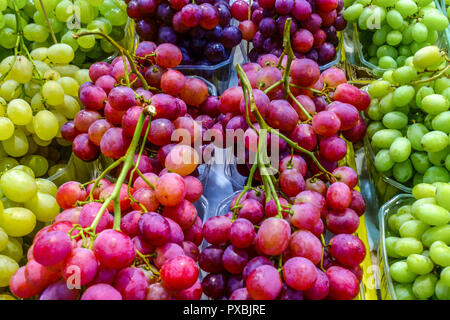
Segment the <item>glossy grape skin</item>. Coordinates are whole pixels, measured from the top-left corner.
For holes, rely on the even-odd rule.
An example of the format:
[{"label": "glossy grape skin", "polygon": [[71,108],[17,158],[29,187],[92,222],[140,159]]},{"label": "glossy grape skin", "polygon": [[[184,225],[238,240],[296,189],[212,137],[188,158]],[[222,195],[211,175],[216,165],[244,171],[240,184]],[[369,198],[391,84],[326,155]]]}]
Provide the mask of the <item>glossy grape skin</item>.
[{"label": "glossy grape skin", "polygon": [[336,260],[345,265],[349,267],[354,267],[360,264],[364,259],[366,253],[365,250],[364,245],[360,239],[355,236],[348,234],[341,234],[333,237],[330,241],[331,245],[330,249],[330,253]]},{"label": "glossy grape skin", "polygon": [[16,296],[20,298],[30,298],[40,293],[41,289],[30,284],[26,278],[25,273],[25,267],[20,267],[16,272],[11,278],[9,283],[9,287],[12,293]]},{"label": "glossy grape skin", "polygon": [[231,245],[226,248],[222,257],[222,261],[226,270],[233,274],[241,274],[244,268],[248,261],[248,255],[246,251],[242,249],[236,248],[232,245]]},{"label": "glossy grape skin", "polygon": [[79,294],[80,290],[76,289],[69,289],[65,281],[61,280],[50,285],[46,288],[42,292],[39,297],[39,300],[76,300]]},{"label": "glossy grape skin", "polygon": [[248,277],[246,281],[246,287],[249,294],[254,300],[274,300],[278,296],[281,291],[282,287],[282,283],[278,271],[273,267],[269,265],[264,265],[255,269]]},{"label": "glossy grape skin", "polygon": [[327,229],[336,234],[340,234],[345,233],[349,234],[354,233],[357,229],[359,225],[359,218],[355,211],[347,207],[344,211],[340,212],[329,211],[326,217],[326,223]]},{"label": "glossy grape skin", "polygon": [[72,249],[72,242],[67,234],[61,231],[51,231],[42,235],[35,243],[33,247],[33,256],[36,261],[41,264],[45,266],[52,266],[57,264],[64,260],[70,253]]},{"label": "glossy grape skin", "polygon": [[283,269],[283,277],[288,285],[292,288],[301,291],[309,289],[314,286],[317,278],[317,270],[313,263],[309,260],[305,258],[301,257],[295,257],[290,259],[284,264]]},{"label": "glossy grape skin", "polygon": [[134,237],[138,235],[139,230],[138,223],[141,217],[142,213],[138,211],[131,211],[122,217],[121,222],[121,230],[130,237]]},{"label": "glossy grape skin", "polygon": [[293,256],[303,257],[308,259],[316,265],[321,261],[322,255],[322,246],[320,241],[314,234],[307,230],[298,230],[292,234],[290,241],[289,246],[290,251]]},{"label": "glossy grape skin", "polygon": [[115,269],[120,269],[130,264],[134,260],[136,255],[133,243],[129,237],[123,233],[119,231],[109,229],[101,232],[94,241],[93,248],[94,253],[99,262],[105,267]]},{"label": "glossy grape skin", "polygon": [[165,218],[158,214],[153,212],[151,212],[143,215],[140,219],[138,224],[140,233],[145,238],[148,243],[154,246],[159,246],[165,244],[169,240],[170,234],[170,226],[168,222]]},{"label": "glossy grape skin", "polygon": [[75,248],[71,253],[66,260],[65,267],[63,271],[63,277],[67,280],[76,273],[74,268],[78,268],[80,277],[80,285],[86,285],[93,280],[97,272],[98,266],[98,262],[94,254],[91,250],[83,248]]},{"label": "glossy grape skin", "polygon": [[256,242],[259,249],[264,253],[270,255],[274,255],[281,254],[287,247],[289,243],[289,238],[291,234],[291,231],[288,223],[284,220],[272,217],[264,220],[260,227],[256,236]]},{"label": "glossy grape skin", "polygon": [[198,268],[193,259],[189,257],[185,256],[178,256],[168,261],[161,269],[161,277],[164,287],[170,290],[179,290],[186,289],[192,286],[197,280],[199,272]]},{"label": "glossy grape skin", "polygon": [[123,300],[121,295],[120,292],[110,285],[101,283],[100,284],[96,284],[89,287],[86,290],[81,297],[81,300]]},{"label": "glossy grape skin", "polygon": [[359,290],[358,280],[354,274],[350,271],[340,267],[334,266],[327,269],[326,274],[329,280],[330,287],[329,290],[329,297],[334,300],[350,300],[354,298],[358,294]]},{"label": "glossy grape skin", "polygon": [[205,223],[203,227],[202,233],[205,240],[212,244],[217,245],[224,244],[228,241],[231,228],[231,220],[224,216],[218,216],[214,217],[208,219]]},{"label": "glossy grape skin", "polygon": [[227,280],[225,275],[221,273],[217,274],[211,273],[206,276],[202,281],[202,287],[205,294],[209,297],[213,299],[217,299],[223,296],[225,292]]}]

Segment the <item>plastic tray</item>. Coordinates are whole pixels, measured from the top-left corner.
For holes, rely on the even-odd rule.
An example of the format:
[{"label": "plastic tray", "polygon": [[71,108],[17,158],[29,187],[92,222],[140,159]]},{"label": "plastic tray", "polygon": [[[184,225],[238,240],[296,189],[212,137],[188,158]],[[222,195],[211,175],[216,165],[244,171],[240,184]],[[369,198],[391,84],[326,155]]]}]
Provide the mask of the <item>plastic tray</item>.
[{"label": "plastic tray", "polygon": [[411,194],[399,194],[386,203],[380,208],[379,213],[379,218],[380,238],[378,252],[378,263],[380,270],[381,277],[380,282],[380,286],[381,296],[382,300],[397,300],[393,284],[392,279],[389,272],[389,262],[386,250],[385,243],[385,239],[387,228],[387,220],[389,216],[396,213],[401,206],[410,204],[415,200]]},{"label": "plastic tray", "polygon": [[101,163],[99,159],[90,162],[86,162],[82,160],[77,157],[72,153],[70,158],[66,167],[58,171],[53,175],[47,178],[58,186],[59,186],[66,182],[71,181],[77,181],[81,183],[87,182],[98,175],[101,171]]},{"label": "plastic tray", "polygon": [[[207,217],[214,216],[219,216],[224,215],[230,211],[229,206],[234,197],[238,195],[242,190],[238,190],[220,202],[216,208],[215,212],[209,216]],[[354,299],[357,300],[367,300],[371,298],[366,297],[367,289],[364,285],[366,281],[366,276],[368,276],[368,272],[363,269],[363,278],[360,284],[360,291],[359,295]],[[376,298],[376,293],[372,290],[372,297],[375,295]],[[358,229],[357,233],[361,234],[361,230]],[[207,245],[206,241],[204,241],[203,246]],[[360,238],[364,242],[364,238]],[[367,255],[370,255],[368,251]],[[363,264],[362,267],[364,268]],[[363,216],[362,219],[364,219]],[[367,244],[366,241],[365,244]]]}]

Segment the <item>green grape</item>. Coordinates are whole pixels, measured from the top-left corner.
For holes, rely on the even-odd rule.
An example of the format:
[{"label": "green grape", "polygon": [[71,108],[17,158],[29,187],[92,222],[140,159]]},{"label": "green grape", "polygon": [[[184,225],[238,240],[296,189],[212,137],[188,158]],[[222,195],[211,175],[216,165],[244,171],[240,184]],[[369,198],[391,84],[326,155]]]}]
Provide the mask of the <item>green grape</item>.
[{"label": "green grape", "polygon": [[46,41],[50,34],[48,29],[44,26],[37,24],[28,24],[23,28],[24,36],[27,40],[37,42],[42,42]]},{"label": "green grape", "polygon": [[5,151],[9,156],[16,157],[20,157],[25,155],[28,151],[29,147],[28,143],[27,138],[23,130],[16,128],[16,129],[13,134],[9,139],[2,141],[2,145]]},{"label": "green grape", "polygon": [[445,164],[445,160],[448,154],[450,154],[450,147],[449,147],[437,152],[429,152],[428,154],[428,158],[431,163],[435,166],[444,166]]},{"label": "green grape", "polygon": [[417,276],[417,275],[408,269],[408,266],[405,260],[401,260],[396,262],[391,265],[389,270],[391,276],[394,281],[401,283],[410,283],[414,281]]},{"label": "green grape", "polygon": [[49,140],[53,139],[57,135],[59,128],[59,124],[57,119],[52,112],[46,110],[42,110],[35,115],[33,119],[33,128],[35,133],[40,139],[45,140]]},{"label": "green grape", "polygon": [[434,265],[430,258],[421,254],[413,254],[409,256],[408,257],[406,261],[407,261],[408,269],[415,273],[419,275],[424,275],[429,273],[433,270],[434,266]]},{"label": "green grape", "polygon": [[363,10],[363,5],[359,4],[354,4],[345,9],[344,14],[343,14],[345,19],[350,22],[352,21],[356,21],[361,14]]},{"label": "green grape", "polygon": [[394,59],[395,59],[398,57],[398,53],[396,49],[394,47],[387,45],[383,45],[379,47],[377,51],[377,58],[381,59],[383,57],[388,56]]},{"label": "green grape", "polygon": [[450,210],[450,184],[446,183],[442,183],[437,185],[436,190],[436,199],[438,204],[448,210]]},{"label": "green grape", "polygon": [[117,7],[115,4],[113,0],[104,0],[102,4],[99,6],[99,10],[102,15],[103,15],[110,10]]},{"label": "green grape", "polygon": [[441,226],[438,226],[429,228],[428,230],[424,232],[421,239],[423,243],[426,247],[430,247],[433,243],[437,241],[441,241],[447,244],[448,245],[450,245],[450,225],[445,225]]},{"label": "green grape", "polygon": [[64,97],[64,103],[55,107],[55,109],[62,113],[65,117],[69,119],[73,119],[80,110],[80,106],[77,100],[73,97],[66,95]]},{"label": "green grape", "polygon": [[128,17],[125,11],[122,10],[118,8],[113,8],[113,9],[104,14],[105,18],[109,20],[113,26],[121,26],[125,25]]},{"label": "green grape", "polygon": [[395,237],[386,237],[385,242],[386,251],[388,256],[394,258],[400,258],[400,256],[396,253],[395,252],[394,248],[396,241],[397,241],[401,238]]},{"label": "green grape", "polygon": [[[112,31],[113,28],[111,22],[107,19],[103,17],[98,17],[100,18],[96,19],[104,23],[105,28],[104,32],[109,35]],[[109,41],[105,40],[105,41],[109,43]]]},{"label": "green grape", "polygon": [[75,11],[74,6],[72,2],[68,0],[63,0],[58,3],[55,9],[55,14],[57,19],[62,22],[67,22],[73,15]]},{"label": "green grape", "polygon": [[412,189],[412,195],[413,195],[415,199],[419,199],[426,198],[434,197],[436,193],[436,187],[430,184],[423,183],[421,184],[415,185]]},{"label": "green grape", "polygon": [[371,97],[374,98],[380,98],[391,92],[393,88],[392,89],[391,83],[385,80],[374,80],[369,86],[368,91]]},{"label": "green grape", "polygon": [[35,196],[26,202],[25,203],[25,207],[30,210],[35,214],[38,221],[45,222],[49,222],[53,220],[59,212],[59,207],[57,203],[55,198],[51,195],[45,193],[37,192]]},{"label": "green grape", "polygon": [[32,119],[32,111],[31,107],[25,100],[21,99],[15,99],[11,101],[8,103],[7,114],[8,116],[15,125],[25,125],[29,123]]},{"label": "green grape", "polygon": [[0,12],[2,12],[6,10],[7,6],[8,5],[7,0],[0,0]]},{"label": "green grape", "polygon": [[440,300],[450,300],[450,287],[445,285],[442,280],[440,280],[436,283],[435,290],[435,294],[437,299]]},{"label": "green grape", "polygon": [[78,6],[80,10],[80,20],[82,24],[87,24],[91,22],[91,21],[95,19],[95,13],[93,8],[88,2],[88,1],[81,0],[77,0],[74,2],[75,6]]},{"label": "green grape", "polygon": [[399,29],[402,27],[403,23],[403,18],[401,14],[396,10],[394,9],[392,9],[388,11],[386,16],[386,20],[389,26],[393,29]]},{"label": "green grape", "polygon": [[3,141],[8,139],[12,137],[14,133],[15,128],[14,125],[10,119],[6,117],[0,117],[0,141]]},{"label": "green grape", "polygon": [[450,155],[447,155],[445,162],[445,166],[448,171],[450,171]]},{"label": "green grape", "polygon": [[378,148],[385,149],[389,149],[391,145],[394,141],[397,138],[402,137],[402,135],[400,131],[393,129],[382,129],[375,133],[372,138],[372,145]]},{"label": "green grape", "polygon": [[6,80],[0,87],[0,96],[2,96],[8,102],[19,97],[22,93],[22,89],[20,83],[15,80]]},{"label": "green grape", "polygon": [[33,19],[35,23],[43,26],[46,26],[46,19],[44,14],[42,13],[44,12],[36,11],[33,16]]},{"label": "green grape", "polygon": [[419,7],[425,7],[429,5],[429,4],[433,2],[433,0],[416,0],[416,4],[417,3]]},{"label": "green grape", "polygon": [[91,80],[89,76],[89,70],[87,69],[80,69],[75,73],[74,77],[78,82],[80,85],[86,82],[92,81]]},{"label": "green grape", "polygon": [[405,65],[405,60],[406,62],[407,57],[403,56],[400,55],[396,60],[398,66],[401,67]]},{"label": "green grape", "polygon": [[428,36],[428,31],[427,27],[422,23],[418,22],[414,24],[412,31],[412,36],[414,41],[418,43],[424,42],[427,40]]},{"label": "green grape", "polygon": [[[95,19],[97,20],[94,20],[87,25],[87,30],[94,30],[98,29],[101,30],[105,30],[110,29],[103,20]],[[95,36],[96,39],[103,39],[103,37],[101,36]]]},{"label": "green grape", "polygon": [[428,28],[432,30],[442,31],[446,29],[447,28],[449,23],[447,17],[442,14],[439,12],[432,11],[428,12],[428,11],[424,13],[422,21],[427,27]]},{"label": "green grape", "polygon": [[47,172],[48,168],[48,162],[45,157],[44,157],[40,155],[31,155],[24,164],[32,169],[35,175],[35,176],[39,177],[44,175]]},{"label": "green grape", "polygon": [[[52,12],[55,8],[57,4],[58,0],[42,0],[42,4],[43,4],[46,11],[48,12]],[[40,0],[33,0],[36,10],[41,11],[42,11]]]},{"label": "green grape", "polygon": [[422,221],[427,224],[435,226],[440,226],[446,224],[450,221],[450,215],[449,211],[442,207],[438,205],[429,203],[422,203],[415,209],[414,216]]},{"label": "green grape", "polygon": [[395,162],[402,162],[406,161],[409,157],[411,153],[411,144],[409,140],[408,139],[403,137],[399,137],[394,140],[390,147],[389,151],[391,159]]},{"label": "green grape", "polygon": [[372,100],[371,104],[370,104],[368,109],[366,110],[368,117],[372,120],[381,120],[383,116],[383,112],[381,110],[380,106]]},{"label": "green grape", "polygon": [[421,142],[422,147],[424,151],[431,152],[436,152],[440,151],[444,149],[448,146],[449,142],[449,138],[448,137],[444,132],[438,131],[432,131],[427,133],[422,137]]},{"label": "green grape", "polygon": [[410,160],[405,160],[407,161],[396,163],[394,164],[393,169],[393,175],[396,180],[402,183],[404,183],[411,179],[413,175],[413,169]]},{"label": "green grape", "polygon": [[389,151],[384,149],[379,151],[376,155],[374,160],[374,164],[376,168],[378,171],[383,172],[390,170],[394,165],[395,164],[392,160],[389,154]]},{"label": "green grape", "polygon": [[400,235],[405,238],[410,238],[421,239],[422,234],[429,228],[429,225],[428,225],[423,222],[419,220],[411,220],[404,223],[403,223],[399,230]]},{"label": "green grape", "polygon": [[400,0],[395,3],[395,9],[405,18],[414,15],[418,10],[418,8],[415,2],[411,0]]},{"label": "green grape", "polygon": [[386,128],[384,126],[381,121],[372,121],[367,127],[367,137],[368,135],[369,139],[372,139],[373,135],[378,131]]},{"label": "green grape", "polygon": [[37,69],[38,69],[41,74],[44,74],[50,70],[52,69],[44,62],[40,61],[34,61]]},{"label": "green grape", "polygon": [[442,77],[437,79],[434,81],[434,87],[435,93],[440,94],[442,94],[446,89],[450,87],[450,79],[446,77]]},{"label": "green grape", "polygon": [[397,30],[393,30],[387,34],[386,39],[387,44],[394,46],[399,45],[402,40],[402,34],[401,32]]},{"label": "green grape", "polygon": [[58,82],[51,80],[45,83],[42,87],[42,96],[46,101],[49,105],[54,106],[61,105],[64,101],[64,91],[62,87]]},{"label": "green grape", "polygon": [[424,274],[426,275],[421,275],[416,278],[414,282],[412,287],[414,295],[418,298],[421,299],[427,299],[433,296],[438,278],[433,274]]},{"label": "green grape", "polygon": [[[31,100],[31,107],[33,111],[35,113],[46,109],[44,103],[44,101],[41,94],[40,93],[36,93]],[[32,125],[32,122],[31,123]],[[32,129],[32,126],[31,127]]]},{"label": "green grape", "polygon": [[38,146],[45,147],[49,146],[51,144],[52,140],[44,140],[40,139],[37,135],[33,134],[32,137],[34,141]]},{"label": "green grape", "polygon": [[0,179],[0,187],[3,192],[5,196],[11,200],[18,202],[22,202],[26,201],[30,199],[36,194],[37,190],[37,186],[34,178],[22,170],[8,170],[8,171],[4,173]]},{"label": "green grape", "polygon": [[116,47],[113,45],[108,41],[104,39],[101,39],[100,42],[101,48],[104,52],[108,53],[112,53],[116,51]]},{"label": "green grape", "polygon": [[379,29],[374,32],[372,39],[373,44],[377,46],[380,46],[386,42],[387,33],[385,30]]},{"label": "green grape", "polygon": [[408,45],[412,43],[413,42],[412,33],[413,25],[408,25],[404,31],[402,33],[402,39],[401,43],[404,45]]},{"label": "green grape", "polygon": [[24,236],[32,232],[36,224],[36,216],[29,210],[25,208],[20,207],[6,208],[0,216],[0,226],[11,236],[15,237],[19,237]]},{"label": "green grape", "polygon": [[440,279],[446,286],[450,286],[450,267],[446,267],[441,271],[440,275]]},{"label": "green grape", "polygon": [[407,257],[412,254],[418,254],[422,253],[423,249],[423,247],[422,242],[414,238],[401,238],[396,241],[396,242],[394,246],[394,249],[397,254],[403,257]]},{"label": "green grape", "polygon": [[1,96],[0,99],[0,116],[2,117],[6,115],[6,111],[7,103]]},{"label": "green grape", "polygon": [[416,298],[412,290],[412,284],[408,283],[404,284],[399,283],[401,284],[395,284],[394,287],[395,293],[397,300],[415,300]]},{"label": "green grape", "polygon": [[18,170],[22,171],[26,173],[32,177],[35,178],[35,175],[32,169],[26,166],[22,165],[19,165],[15,167],[14,166],[13,170]]},{"label": "green grape", "polygon": [[[409,47],[404,45],[401,45],[398,49],[399,55],[408,57],[412,55],[411,51]],[[405,33],[403,33],[402,38],[404,34]],[[403,39],[402,40],[403,42]]]},{"label": "green grape", "polygon": [[[67,44],[67,45],[71,46],[74,51],[76,51],[79,47],[78,41],[74,38],[73,37],[72,35],[76,33],[72,32],[73,31],[67,31],[61,38],[61,43]],[[77,53],[78,55],[78,52]]]},{"label": "green grape", "polygon": [[0,255],[0,287],[7,287],[11,278],[14,274],[19,268],[19,267],[18,263],[11,258],[7,256],[3,255]]},{"label": "green grape", "polygon": [[[9,71],[8,76],[4,79],[8,80],[12,79],[22,84],[24,84],[31,81],[32,77],[33,68],[32,64],[26,57],[20,56],[16,57],[15,61],[14,60],[14,56],[11,56],[4,59],[1,64],[0,69],[0,73],[4,74]],[[14,61],[14,65],[13,66],[13,61]]]},{"label": "green grape", "polygon": [[430,43],[428,44],[433,44],[437,42],[439,37],[439,35],[438,31],[434,30],[428,31],[428,36],[425,42]]},{"label": "green grape", "polygon": [[397,63],[395,59],[389,56],[384,56],[380,58],[379,57],[378,63],[379,67],[383,69],[392,69],[397,68]]},{"label": "green grape", "polygon": [[389,129],[396,129],[398,130],[403,128],[407,126],[408,121],[408,117],[404,113],[396,111],[395,111],[385,114],[382,121],[384,126]]},{"label": "green grape", "polygon": [[446,267],[450,266],[450,247],[447,246],[444,242],[440,241],[435,241],[430,247],[430,257],[434,263],[440,266],[445,267]]},{"label": "green grape", "polygon": [[393,97],[393,104],[399,107],[405,106],[410,103],[410,101],[414,98],[415,92],[414,88],[412,86],[408,85],[402,85],[394,90]]},{"label": "green grape", "polygon": [[408,84],[412,81],[417,77],[417,73],[415,69],[413,67],[409,66],[403,66],[393,71],[392,76],[393,80],[398,83],[402,85],[404,85]]},{"label": "green grape", "polygon": [[388,70],[383,73],[382,79],[389,82],[389,83],[394,84],[394,82],[392,78],[393,70]]},{"label": "green grape", "polygon": [[[6,232],[0,226],[0,251],[2,251],[7,247],[8,241],[8,236]],[[3,211],[3,207],[2,207],[1,211]],[[2,206],[4,205],[0,205]]]},{"label": "green grape", "polygon": [[57,137],[61,138],[62,137],[60,131],[61,127],[68,121],[66,117],[60,112],[55,110],[52,110],[51,112],[55,117],[58,123],[58,128],[56,136]]},{"label": "green grape", "polygon": [[422,99],[427,96],[433,94],[434,94],[434,92],[433,88],[426,86],[422,86],[417,90],[416,97],[416,105],[421,108],[422,108]]},{"label": "green grape", "polygon": [[52,182],[46,179],[38,178],[36,180],[38,191],[38,192],[45,193],[46,193],[54,197],[56,197],[57,190],[57,186]]},{"label": "green grape", "polygon": [[394,93],[390,92],[382,98],[381,99],[379,102],[379,108],[382,113],[386,114],[395,110],[395,106],[392,101],[393,94]]},{"label": "green grape", "polygon": [[439,114],[449,109],[449,103],[446,97],[443,96],[439,94],[431,94],[426,96],[422,99],[422,100],[421,104],[424,111],[430,114],[435,115]]},{"label": "green grape", "polygon": [[79,37],[77,40],[77,42],[80,47],[81,48],[86,49],[90,49],[94,47],[96,43],[95,36],[93,35],[84,35],[86,36]]},{"label": "green grape", "polygon": [[413,61],[414,65],[418,67],[418,68],[425,69],[431,67],[432,67],[441,63],[441,58],[440,49],[436,46],[427,46],[417,51],[414,55]]},{"label": "green grape", "polygon": [[23,255],[23,250],[21,241],[18,240],[22,238],[15,238],[9,237],[7,246],[4,250],[0,252],[0,255],[6,256],[13,259],[14,261],[18,262],[22,259]]},{"label": "green grape", "polygon": [[0,172],[11,169],[12,168],[18,165],[19,163],[16,159],[7,157],[3,158],[0,158]]},{"label": "green grape", "polygon": [[58,83],[62,86],[65,94],[70,96],[77,97],[78,95],[79,84],[78,83],[76,80],[70,77],[63,77],[59,79],[58,78]]},{"label": "green grape", "polygon": [[[53,66],[53,70],[57,71],[61,76],[62,77],[71,77],[73,78],[75,74],[80,68],[74,65],[56,65],[58,66]],[[77,54],[79,53],[78,51]]]},{"label": "green grape", "polygon": [[31,82],[24,84],[24,92],[26,96],[26,98],[28,97],[32,97],[36,94],[40,92],[41,87],[40,84],[34,82]]},{"label": "green grape", "polygon": [[417,213],[422,204],[436,204],[436,201],[434,197],[430,197],[428,198],[422,198],[415,201],[411,207],[411,216],[412,214],[415,218],[417,215]]},{"label": "green grape", "polygon": [[57,64],[67,64],[71,62],[73,60],[74,56],[74,51],[70,45],[62,43],[63,44],[55,44],[48,48],[48,57],[52,63]]},{"label": "green grape", "polygon": [[428,114],[427,114],[423,122],[426,128],[430,130],[432,130],[432,120],[434,119],[434,115]]}]

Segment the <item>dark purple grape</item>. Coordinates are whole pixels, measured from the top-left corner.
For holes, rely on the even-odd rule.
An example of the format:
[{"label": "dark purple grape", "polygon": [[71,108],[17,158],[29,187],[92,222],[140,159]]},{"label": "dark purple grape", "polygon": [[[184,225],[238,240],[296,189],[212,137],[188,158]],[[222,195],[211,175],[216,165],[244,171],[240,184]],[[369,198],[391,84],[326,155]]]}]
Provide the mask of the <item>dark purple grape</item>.
[{"label": "dark purple grape", "polygon": [[194,56],[196,55],[200,56],[203,55],[203,51],[205,46],[207,43],[208,42],[204,39],[202,39],[198,38],[200,39],[195,39],[191,40],[190,47],[190,51]]},{"label": "dark purple grape", "polygon": [[158,1],[154,0],[138,0],[138,6],[139,10],[143,16],[146,16],[154,13],[156,10],[158,3]]},{"label": "dark purple grape", "polygon": [[210,30],[207,31],[205,37],[208,42],[219,41],[221,37],[223,31],[221,27],[220,26],[216,26],[214,29]]},{"label": "dark purple grape", "polygon": [[341,12],[342,8],[343,10],[344,4],[344,0],[338,0],[338,3],[336,8],[336,12],[339,12],[337,13]]},{"label": "dark purple grape", "polygon": [[274,19],[268,17],[263,19],[262,19],[259,25],[259,30],[262,34],[264,37],[268,38],[272,37],[276,34],[277,30],[277,25]]},{"label": "dark purple grape", "polygon": [[248,57],[251,62],[256,62],[259,56],[259,54],[257,50],[255,49],[257,48],[254,48],[249,52]]},{"label": "dark purple grape", "polygon": [[206,34],[206,31],[202,28],[199,26],[192,28],[189,31],[189,36],[193,39],[197,39],[204,38]]},{"label": "dark purple grape", "polygon": [[294,1],[292,0],[276,0],[275,3],[275,9],[277,13],[281,15],[285,15],[290,13],[294,5]]},{"label": "dark purple grape", "polygon": [[337,31],[341,31],[345,29],[347,25],[347,21],[344,18],[342,14],[339,14],[336,18],[334,24],[334,25]]},{"label": "dark purple grape", "polygon": [[261,52],[263,49],[264,40],[265,40],[263,35],[262,35],[260,31],[257,31],[255,35],[252,40],[253,45],[255,50]]},{"label": "dark purple grape", "polygon": [[263,45],[263,49],[266,53],[270,53],[273,50],[281,47],[281,42],[279,41],[281,40],[268,38],[264,41]]},{"label": "dark purple grape", "polygon": [[263,9],[263,12],[262,13],[264,18],[269,17],[271,18],[275,16],[276,14],[275,10],[273,10]]},{"label": "dark purple grape", "polygon": [[308,30],[312,33],[313,33],[319,29],[322,23],[322,19],[319,14],[314,13],[309,16],[309,17],[306,21],[302,22],[302,27]]},{"label": "dark purple grape", "polygon": [[158,19],[165,23],[170,24],[171,24],[173,16],[175,13],[168,3],[162,3],[160,4],[159,4],[156,11],[156,15]]},{"label": "dark purple grape", "polygon": [[321,64],[325,64],[333,60],[336,54],[336,50],[333,44],[326,42],[318,49],[319,63]]},{"label": "dark purple grape", "polygon": [[279,16],[276,21],[279,34],[282,35],[284,34],[285,24],[286,20],[289,18],[291,18],[292,19],[290,29],[290,34],[293,35],[298,28],[298,26],[296,20],[289,16]]},{"label": "dark purple grape", "polygon": [[319,57],[317,50],[313,49],[312,49],[307,53],[306,53],[305,57],[309,59],[313,60],[317,62]]},{"label": "dark purple grape", "polygon": [[231,14],[229,6],[225,5],[223,2],[219,2],[213,5],[217,8],[219,15],[219,25],[223,28],[224,28],[230,24],[231,18]]},{"label": "dark purple grape", "polygon": [[195,61],[190,55],[188,50],[186,48],[182,47],[180,47],[180,49],[182,53],[182,60],[181,65],[193,65]]},{"label": "dark purple grape", "polygon": [[157,28],[155,23],[153,22],[149,22],[145,20],[141,20],[136,23],[136,31],[142,40],[151,41],[155,39],[157,34]]},{"label": "dark purple grape", "polygon": [[214,0],[197,0],[196,3],[197,4],[199,5],[205,3],[214,4]]},{"label": "dark purple grape", "polygon": [[[278,49],[273,49],[270,53],[278,57],[280,57],[283,51],[283,49],[281,48],[276,48]],[[285,140],[281,140],[279,141],[283,141]]]},{"label": "dark purple grape", "polygon": [[224,46],[219,42],[211,42],[206,45],[205,50],[205,55],[208,60],[214,63],[218,63],[225,60],[227,56]]},{"label": "dark purple grape", "polygon": [[138,1],[137,0],[133,0],[129,2],[127,8],[127,13],[130,18],[135,19],[141,19],[142,17],[142,13],[139,9]]},{"label": "dark purple grape", "polygon": [[323,28],[324,32],[325,31],[327,37],[326,40],[328,42],[334,42],[332,41],[337,40],[337,35],[336,28],[333,26]]},{"label": "dark purple grape", "polygon": [[159,28],[158,43],[170,43],[175,44],[178,42],[178,38],[176,33],[175,32],[172,27],[168,26],[163,26]]},{"label": "dark purple grape", "polygon": [[253,1],[251,5],[251,12],[253,12],[257,9],[260,8],[260,7],[257,1]]},{"label": "dark purple grape", "polygon": [[209,297],[215,299],[222,297],[225,293],[227,282],[226,276],[222,273],[214,274],[215,273],[210,273],[203,279],[202,284],[202,288],[204,293]]},{"label": "dark purple grape", "polygon": [[225,48],[229,48],[230,49],[236,46],[241,42],[242,38],[242,33],[238,27],[234,26],[229,26],[225,28],[224,27],[220,41],[223,45]]},{"label": "dark purple grape", "polygon": [[264,18],[263,13],[263,9],[261,8],[259,8],[254,11],[253,11],[251,20],[257,25],[259,25],[260,21]]}]

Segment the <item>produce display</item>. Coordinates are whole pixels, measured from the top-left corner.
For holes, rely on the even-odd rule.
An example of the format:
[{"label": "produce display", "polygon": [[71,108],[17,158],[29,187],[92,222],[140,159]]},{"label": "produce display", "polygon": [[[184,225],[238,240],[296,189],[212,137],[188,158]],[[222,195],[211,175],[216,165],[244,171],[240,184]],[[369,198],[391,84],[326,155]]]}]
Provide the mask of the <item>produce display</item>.
[{"label": "produce display", "polygon": [[[383,298],[403,300],[450,300],[450,76],[446,3],[429,0],[349,0],[201,0],[0,0],[0,300],[353,300],[378,299],[377,287]],[[224,181],[213,168],[226,152],[230,157],[222,164],[241,174],[242,182],[233,181],[234,194],[223,192]],[[379,174],[399,195],[382,201],[367,183],[380,187],[373,174]],[[380,231],[379,269],[374,260],[373,229]],[[357,49],[365,54],[361,62],[373,71],[350,64]],[[365,218],[379,209],[380,226],[365,227],[378,217]],[[361,147],[366,160],[354,156]],[[386,283],[390,294],[382,294]]]},{"label": "produce display", "polygon": [[449,144],[450,124],[450,113],[449,109],[450,91],[449,67],[446,58],[437,46],[429,46],[421,49],[406,61],[406,65],[393,71],[385,71],[382,80],[376,80],[369,85],[368,91],[372,98],[371,105],[366,111],[366,115],[372,121],[368,126],[368,137],[375,156],[374,163],[377,170],[401,183],[411,187],[422,182],[429,183],[450,181],[450,149]]},{"label": "produce display", "polygon": [[345,30],[347,23],[343,16],[342,12],[344,4],[344,0],[259,0],[252,2],[250,7],[244,0],[238,0],[232,4],[231,12],[234,18],[240,22],[239,27],[243,34],[243,39],[251,41],[253,48],[248,55],[251,62],[256,62],[261,55],[269,53],[279,57],[283,51],[283,36],[286,19],[292,19],[291,30],[291,45],[297,58],[305,57],[324,65],[335,59],[339,40],[336,32]]},{"label": "produce display", "polygon": [[443,31],[449,26],[448,18],[437,8],[433,0],[416,1],[412,0],[390,0],[362,1],[351,1],[345,10],[344,18],[351,22],[357,23],[360,41],[363,46],[364,59],[369,63],[382,69],[393,69],[405,65],[406,59],[414,54],[420,49],[426,46],[433,45],[439,42]]},{"label": "produce display", "polygon": [[121,42],[126,41],[126,31],[125,27],[127,23],[126,2],[122,0],[5,0],[0,0],[0,53],[0,58],[13,54],[13,49],[16,45],[16,30],[22,30],[24,38],[31,49],[49,47],[56,42],[69,44],[76,53],[74,57],[73,64],[80,66],[110,57],[116,49],[111,43],[104,39],[91,36],[75,39],[71,36],[78,31],[87,30],[93,30],[100,28],[115,40]]},{"label": "produce display", "polygon": [[402,300],[426,299],[433,298],[440,300],[450,300],[450,281],[449,277],[450,267],[450,223],[450,202],[450,183],[438,183],[430,184],[422,183],[415,186],[412,191],[415,201],[409,205],[402,205],[396,213],[388,216],[388,233],[385,240],[388,259],[390,276],[393,281],[397,299]]}]

